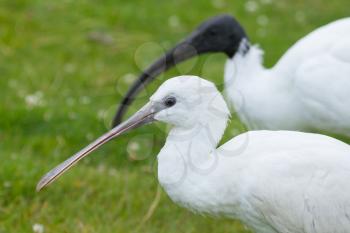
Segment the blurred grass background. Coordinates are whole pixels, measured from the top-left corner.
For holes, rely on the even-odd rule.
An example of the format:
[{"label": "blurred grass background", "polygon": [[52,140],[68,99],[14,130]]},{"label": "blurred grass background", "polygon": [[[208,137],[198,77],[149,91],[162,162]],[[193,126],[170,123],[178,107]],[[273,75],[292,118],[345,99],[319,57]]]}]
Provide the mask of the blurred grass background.
[{"label": "blurred grass background", "polygon": [[[117,104],[131,82],[141,70],[207,18],[220,13],[230,13],[239,19],[253,42],[258,43],[266,51],[265,64],[270,67],[295,41],[314,29],[328,22],[350,15],[349,0],[294,0],[244,0],[178,1],[65,0],[57,1],[33,0],[0,0],[0,209],[0,233],[22,232],[123,232],[249,232],[237,222],[195,215],[173,204],[163,191],[159,190],[156,175],[156,155],[163,144],[166,128],[161,124],[141,128],[110,143],[80,164],[49,188],[39,194],[35,192],[35,184],[43,174],[105,131],[109,126]],[[146,101],[147,97],[161,82],[172,76],[185,73],[198,74],[221,85],[225,55],[217,54],[194,59],[165,74],[145,91],[130,112],[134,111]],[[246,129],[235,118],[226,134],[226,139]]]}]

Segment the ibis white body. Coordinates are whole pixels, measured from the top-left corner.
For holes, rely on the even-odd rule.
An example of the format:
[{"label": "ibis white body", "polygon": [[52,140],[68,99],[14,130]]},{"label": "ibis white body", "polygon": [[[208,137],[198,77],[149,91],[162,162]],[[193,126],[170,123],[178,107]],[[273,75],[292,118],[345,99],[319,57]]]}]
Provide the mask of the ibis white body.
[{"label": "ibis white body", "polygon": [[269,69],[263,68],[262,59],[263,52],[256,46],[252,46],[245,55],[239,52],[231,59],[227,61],[225,72],[226,93],[230,102],[241,119],[250,129],[291,130],[321,132],[350,136],[350,18],[346,18],[331,23],[316,30],[300,40],[290,48],[273,68]]},{"label": "ibis white body", "polygon": [[[324,135],[287,131],[251,131],[237,136],[218,148],[217,145],[225,129],[229,114],[223,98],[213,85],[209,85],[207,81],[193,77],[172,78],[164,83],[151,98],[151,102],[158,102],[168,95],[175,95],[178,100],[176,105],[155,115],[155,118],[173,125],[165,144],[158,156],[158,177],[161,184],[172,200],[180,205],[197,212],[239,219],[256,232],[263,233],[340,233],[348,232],[350,228],[350,189],[348,184],[350,179],[350,145]],[[196,82],[203,83],[205,88],[198,90]]]}]

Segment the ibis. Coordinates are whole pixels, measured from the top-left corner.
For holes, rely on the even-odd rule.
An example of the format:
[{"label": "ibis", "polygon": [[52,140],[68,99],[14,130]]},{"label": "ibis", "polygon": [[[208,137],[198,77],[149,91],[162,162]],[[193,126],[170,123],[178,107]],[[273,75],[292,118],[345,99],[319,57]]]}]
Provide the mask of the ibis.
[{"label": "ibis", "polygon": [[180,76],[168,80],[151,96],[149,102],[126,121],[115,127],[45,175],[38,184],[37,189],[41,189],[56,179],[81,159],[105,143],[127,131],[155,121],[164,122],[172,126],[165,143],[158,155],[158,179],[165,191],[174,202],[193,211],[209,215],[220,216],[240,220],[253,230],[260,233],[340,233],[349,232],[350,226],[350,146],[333,138],[324,135],[289,131],[250,131],[237,136],[218,147],[219,142],[225,130],[230,114],[229,110],[222,96],[213,83],[195,76]]},{"label": "ibis", "polygon": [[[228,58],[225,67],[224,77],[225,91],[229,103],[230,109],[234,109],[241,121],[251,130],[289,130],[324,133],[348,137],[350,136],[350,18],[340,19],[317,29],[294,44],[273,67],[268,69],[263,66],[263,52],[257,45],[252,45],[241,24],[234,17],[227,15],[220,15],[208,20],[199,26],[192,34],[182,41],[144,71],[128,91],[121,104],[114,119],[114,125],[118,124],[137,93],[141,91],[143,87],[160,74],[179,63],[195,56],[207,53],[224,53]],[[283,32],[279,36],[283,36]]]}]

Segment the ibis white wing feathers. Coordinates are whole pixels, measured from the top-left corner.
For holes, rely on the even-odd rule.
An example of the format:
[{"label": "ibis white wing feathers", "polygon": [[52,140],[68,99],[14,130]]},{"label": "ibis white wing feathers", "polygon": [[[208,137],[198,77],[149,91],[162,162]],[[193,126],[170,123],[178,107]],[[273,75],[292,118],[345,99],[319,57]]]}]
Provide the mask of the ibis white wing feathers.
[{"label": "ibis white wing feathers", "polygon": [[294,82],[295,97],[300,99],[301,109],[304,113],[304,121],[309,123],[308,127],[312,130],[324,132],[329,132],[350,136],[350,19],[344,19],[325,26],[311,34],[301,41],[303,47],[297,50],[309,53],[303,56],[295,71]]},{"label": "ibis white wing feathers", "polygon": [[277,73],[283,72],[285,77],[280,77],[290,79],[289,85],[293,90],[295,100],[298,100],[299,110],[305,123],[307,130],[322,132],[329,132],[346,136],[350,136],[350,17],[333,22],[314,31],[291,47],[278,63],[275,67]]},{"label": "ibis white wing feathers", "polygon": [[[299,68],[296,73],[295,82],[295,94],[298,98],[302,109],[305,121],[309,122],[309,126],[311,129],[323,132],[331,132],[337,134],[341,134],[346,136],[350,136],[350,60],[346,62],[330,52],[330,53],[316,58],[305,61]],[[349,49],[350,47],[350,40],[349,43]]]},{"label": "ibis white wing feathers", "polygon": [[247,54],[238,54],[227,62],[225,71],[226,91],[230,100],[242,121],[251,129],[288,130],[295,130],[327,133],[350,136],[350,17],[333,22],[317,29],[301,39],[287,51],[273,68],[265,69],[261,62],[261,53],[256,46],[252,46]]},{"label": "ibis white wing feathers", "polygon": [[349,45],[350,37],[350,18],[344,18],[325,25],[315,30],[299,40],[291,47],[286,52],[280,59],[273,69],[278,73],[283,73],[286,75],[290,74],[290,77],[294,77],[295,71],[306,61],[310,59],[317,59],[321,56],[329,55],[344,61],[348,64],[350,63]]}]

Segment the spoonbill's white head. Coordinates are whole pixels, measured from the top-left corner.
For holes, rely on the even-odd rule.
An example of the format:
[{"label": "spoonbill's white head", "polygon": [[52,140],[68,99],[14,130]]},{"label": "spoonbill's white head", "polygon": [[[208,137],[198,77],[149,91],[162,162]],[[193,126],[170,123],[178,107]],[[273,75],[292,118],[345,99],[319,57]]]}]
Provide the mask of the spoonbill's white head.
[{"label": "spoonbill's white head", "polygon": [[157,111],[154,116],[154,119],[160,121],[171,124],[176,127],[185,128],[190,128],[199,124],[206,125],[215,117],[223,117],[227,118],[229,111],[224,100],[213,83],[195,76],[180,76],[168,80],[162,84],[156,92],[151,96],[149,104],[155,106],[156,109],[161,109],[161,111]]},{"label": "spoonbill's white head", "polygon": [[132,116],[127,120],[100,137],[96,140],[46,174],[39,182],[36,190],[40,190],[55,180],[80,160],[107,142],[127,131],[145,124],[155,121],[160,121],[171,124],[174,128],[189,129],[202,126],[211,132],[215,144],[220,139],[226,126],[227,120],[230,113],[222,96],[216,88],[214,84],[210,82],[195,76],[180,76],[168,80],[162,84],[159,88],[151,97],[149,102]]}]

